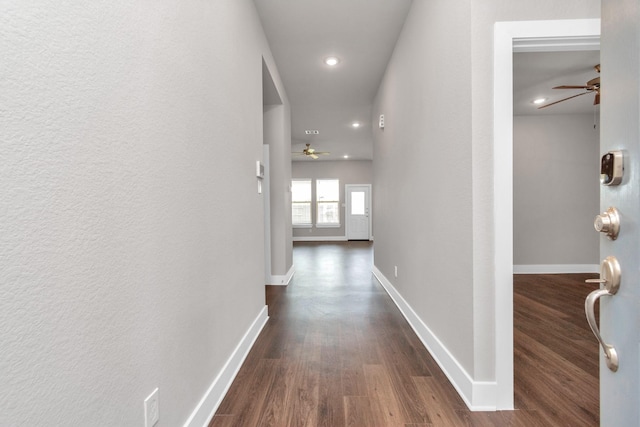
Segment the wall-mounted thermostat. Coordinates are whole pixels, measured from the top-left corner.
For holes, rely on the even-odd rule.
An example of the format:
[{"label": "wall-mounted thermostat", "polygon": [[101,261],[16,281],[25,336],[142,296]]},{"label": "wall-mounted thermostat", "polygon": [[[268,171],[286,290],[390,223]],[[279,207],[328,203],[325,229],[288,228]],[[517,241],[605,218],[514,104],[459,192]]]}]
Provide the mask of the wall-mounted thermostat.
[{"label": "wall-mounted thermostat", "polygon": [[624,169],[623,164],[623,153],[620,151],[610,151],[602,156],[601,163],[600,180],[603,185],[611,186],[612,185],[618,185],[621,183]]}]

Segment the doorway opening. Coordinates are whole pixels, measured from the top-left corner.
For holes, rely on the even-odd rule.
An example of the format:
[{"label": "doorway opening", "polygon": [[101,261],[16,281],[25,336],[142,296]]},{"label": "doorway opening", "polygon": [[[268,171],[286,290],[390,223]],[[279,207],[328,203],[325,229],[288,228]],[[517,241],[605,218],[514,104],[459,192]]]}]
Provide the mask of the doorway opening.
[{"label": "doorway opening", "polygon": [[[535,413],[545,425],[562,424],[568,417],[581,425],[599,425],[599,360],[597,343],[585,319],[584,308],[585,297],[599,286],[584,280],[598,278],[599,237],[590,225],[599,209],[600,188],[597,161],[599,154],[599,105],[594,105],[595,94],[577,87],[578,81],[583,85],[597,74],[594,66],[600,63],[600,50],[552,52],[513,52],[514,103],[513,136],[514,332],[514,408]],[[532,102],[539,98],[547,99],[542,108]]]},{"label": "doorway opening", "polygon": [[587,20],[496,22],[494,38],[494,165],[494,243],[496,379],[497,386],[496,409],[513,409],[514,390],[513,339],[513,180],[513,51],[540,51],[559,50],[572,51],[599,47],[600,27],[600,19]]}]

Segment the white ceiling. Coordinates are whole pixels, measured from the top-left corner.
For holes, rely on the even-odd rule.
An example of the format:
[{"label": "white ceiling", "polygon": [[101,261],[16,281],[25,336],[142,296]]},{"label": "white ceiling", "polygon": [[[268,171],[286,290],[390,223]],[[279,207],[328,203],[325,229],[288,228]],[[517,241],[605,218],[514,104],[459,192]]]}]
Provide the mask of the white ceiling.
[{"label": "white ceiling", "polygon": [[[301,152],[308,142],[318,151],[329,151],[331,155],[321,156],[319,160],[342,160],[345,154],[351,159],[372,159],[372,128],[378,124],[371,123],[371,108],[385,70],[410,7],[412,0],[254,0],[292,109],[292,152]],[[551,102],[582,92],[581,90],[554,90],[550,88],[560,85],[583,85],[598,74],[592,69],[599,61],[599,51],[576,52],[514,53],[514,114],[572,114],[594,112],[592,95],[585,95],[539,111],[530,100],[544,95]],[[329,56],[337,56],[342,60],[336,67],[330,68],[322,62]],[[305,135],[307,129],[320,131],[320,135]],[[292,160],[313,161],[305,156],[295,156]],[[362,124],[357,130],[350,125],[355,121]]]},{"label": "white ceiling", "polygon": [[[316,150],[332,152],[330,156],[321,156],[325,160],[337,160],[348,154],[351,159],[372,159],[372,138],[371,107],[396,42],[411,4],[411,0],[254,0],[292,108],[292,150],[301,152],[308,141]],[[324,64],[324,58],[335,55],[342,60],[336,67],[331,68]],[[307,129],[320,131],[319,135],[304,135]],[[356,120],[363,125],[356,129],[350,125]],[[307,160],[303,155],[293,160]]]}]

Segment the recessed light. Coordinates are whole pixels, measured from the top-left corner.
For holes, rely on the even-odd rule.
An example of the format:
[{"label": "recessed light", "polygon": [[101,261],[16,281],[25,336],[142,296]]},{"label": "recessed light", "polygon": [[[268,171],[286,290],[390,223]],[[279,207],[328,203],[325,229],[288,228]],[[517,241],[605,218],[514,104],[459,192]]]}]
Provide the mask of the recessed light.
[{"label": "recessed light", "polygon": [[533,104],[538,105],[543,103],[548,99],[546,98],[537,98],[532,101]]},{"label": "recessed light", "polygon": [[358,122],[353,122],[352,125],[352,127],[357,128],[361,126],[362,125]]},{"label": "recessed light", "polygon": [[348,155],[344,155],[343,158],[347,159],[350,157]]},{"label": "recessed light", "polygon": [[337,57],[327,57],[324,61],[326,65],[333,66],[337,65],[340,61]]}]

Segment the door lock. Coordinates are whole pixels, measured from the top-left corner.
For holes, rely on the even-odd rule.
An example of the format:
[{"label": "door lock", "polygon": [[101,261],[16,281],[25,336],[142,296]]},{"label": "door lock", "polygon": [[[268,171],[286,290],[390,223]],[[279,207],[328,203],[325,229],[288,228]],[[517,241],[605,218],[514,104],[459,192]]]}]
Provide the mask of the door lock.
[{"label": "door lock", "polygon": [[600,180],[602,184],[607,186],[618,185],[622,182],[623,172],[624,172],[623,157],[622,151],[611,151],[602,156],[601,163],[601,171]]},{"label": "door lock", "polygon": [[596,216],[594,222],[594,227],[597,231],[605,234],[608,238],[612,240],[616,240],[619,234],[620,222],[619,213],[615,207],[609,207],[606,212],[603,213]]}]

